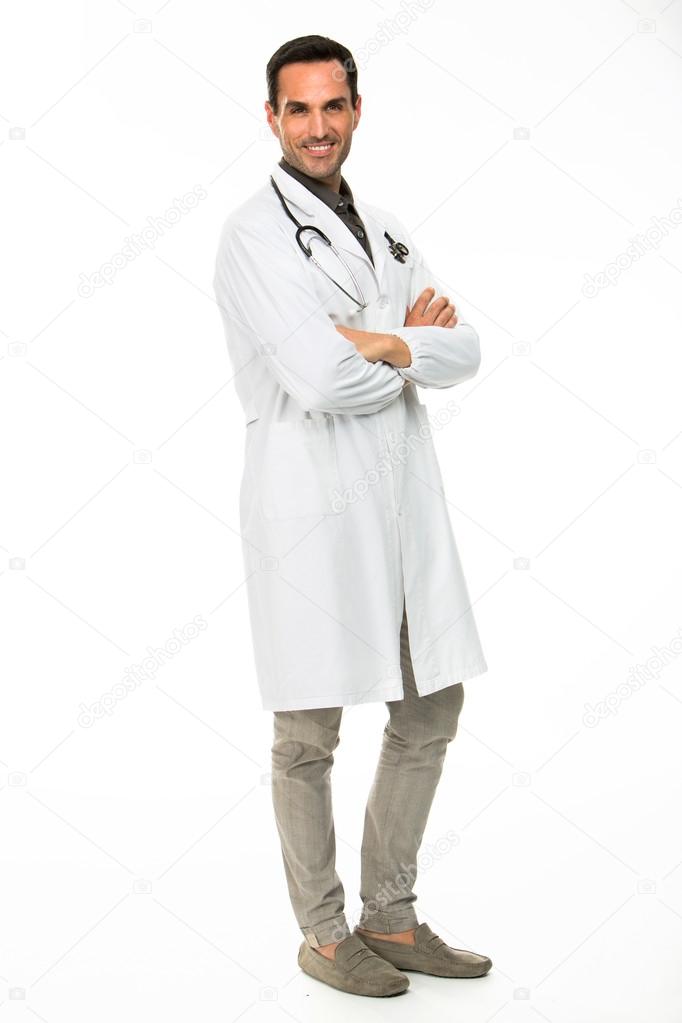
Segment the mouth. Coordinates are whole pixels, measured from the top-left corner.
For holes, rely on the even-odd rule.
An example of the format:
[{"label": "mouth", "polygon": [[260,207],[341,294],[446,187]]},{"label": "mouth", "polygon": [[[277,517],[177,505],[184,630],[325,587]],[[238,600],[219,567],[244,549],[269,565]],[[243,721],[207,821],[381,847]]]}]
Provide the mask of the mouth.
[{"label": "mouth", "polygon": [[303,145],[303,147],[307,152],[316,157],[322,157],[328,155],[333,149],[336,143],[332,142],[326,142],[328,143]]}]

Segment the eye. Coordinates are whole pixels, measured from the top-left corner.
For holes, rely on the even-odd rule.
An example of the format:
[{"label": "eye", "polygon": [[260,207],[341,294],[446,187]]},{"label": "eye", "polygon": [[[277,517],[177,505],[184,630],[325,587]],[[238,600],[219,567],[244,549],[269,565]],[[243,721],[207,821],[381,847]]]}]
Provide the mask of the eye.
[{"label": "eye", "polygon": [[328,108],[331,109],[335,109],[339,110],[342,108],[341,103],[337,102],[333,102],[329,104],[328,103]]}]

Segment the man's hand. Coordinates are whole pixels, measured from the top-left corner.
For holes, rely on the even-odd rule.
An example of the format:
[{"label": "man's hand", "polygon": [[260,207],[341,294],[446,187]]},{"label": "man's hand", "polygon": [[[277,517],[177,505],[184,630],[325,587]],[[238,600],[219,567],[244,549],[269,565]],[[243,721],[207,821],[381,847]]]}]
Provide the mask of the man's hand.
[{"label": "man's hand", "polygon": [[435,288],[427,287],[418,297],[411,310],[407,305],[406,310],[405,326],[435,326],[454,327],[458,321],[454,307],[447,297],[440,297],[434,300]]},{"label": "man's hand", "polygon": [[[406,368],[411,365],[412,359],[409,346],[397,335],[385,333],[359,330],[336,324],[336,330],[350,342],[354,344],[357,351],[369,362],[384,361],[397,368]],[[434,300],[435,292],[434,287],[427,287],[418,297],[411,309],[407,306],[404,326],[434,326],[455,327],[458,321],[454,305],[444,296]],[[403,386],[408,386],[411,382],[406,379]]]},{"label": "man's hand", "polygon": [[357,350],[367,361],[376,362],[383,360],[396,367],[408,367],[411,363],[411,354],[408,346],[397,336],[385,333],[358,330],[340,325],[336,325],[336,330],[343,335],[346,339],[354,344]]}]

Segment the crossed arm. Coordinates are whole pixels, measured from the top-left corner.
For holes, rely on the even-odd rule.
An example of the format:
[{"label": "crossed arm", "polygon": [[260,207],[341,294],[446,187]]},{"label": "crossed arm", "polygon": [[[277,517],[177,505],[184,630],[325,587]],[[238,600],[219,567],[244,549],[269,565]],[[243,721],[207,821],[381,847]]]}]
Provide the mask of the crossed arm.
[{"label": "crossed arm", "polygon": [[[360,354],[370,362],[384,361],[397,368],[408,368],[413,361],[409,345],[396,334],[356,330],[340,325],[335,328],[349,341],[353,343]],[[427,326],[454,327],[458,321],[454,305],[444,296],[435,299],[435,289],[429,286],[421,292],[411,309],[407,306],[404,326],[415,327]]]},{"label": "crossed arm", "polygon": [[390,367],[406,381],[427,388],[447,388],[469,379],[477,373],[481,357],[478,333],[468,323],[459,321],[454,305],[444,296],[436,298],[436,290],[430,285],[435,278],[418,247],[403,224],[393,217],[396,233],[404,239],[413,257],[409,289],[410,301],[416,296],[412,309],[407,307],[404,324],[395,327],[388,333],[350,332],[344,327],[335,328],[368,360],[379,359],[379,363]]},{"label": "crossed arm", "polygon": [[377,360],[392,367],[404,380],[426,388],[447,388],[469,379],[475,375],[480,365],[480,348],[478,334],[469,324],[459,321],[454,306],[446,296],[436,297],[435,289],[428,283],[434,277],[410,238],[410,247],[416,256],[412,272],[411,295],[418,295],[411,309],[407,306],[404,324],[387,333],[356,331],[339,325],[335,328],[369,361]]},{"label": "crossed arm", "polygon": [[[282,387],[302,408],[333,414],[372,414],[392,403],[409,381],[421,387],[446,388],[476,374],[480,360],[478,337],[473,328],[457,321],[454,308],[444,297],[432,301],[434,289],[425,285],[434,278],[408,235],[402,231],[415,255],[409,296],[419,295],[411,308],[407,308],[404,324],[381,334],[334,325],[297,261],[291,259],[291,241],[284,230],[264,235],[261,225],[234,217],[225,221],[216,258],[214,289],[227,335],[234,334],[257,354]],[[267,281],[262,268],[268,267]]]}]

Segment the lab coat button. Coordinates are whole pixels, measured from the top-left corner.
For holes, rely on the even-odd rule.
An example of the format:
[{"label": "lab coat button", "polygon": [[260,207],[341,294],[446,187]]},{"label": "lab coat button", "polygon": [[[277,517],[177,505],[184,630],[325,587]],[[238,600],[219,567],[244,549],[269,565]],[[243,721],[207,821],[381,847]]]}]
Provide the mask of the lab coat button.
[{"label": "lab coat button", "polygon": [[389,297],[383,294],[378,297],[378,306],[383,309],[389,305]]}]

